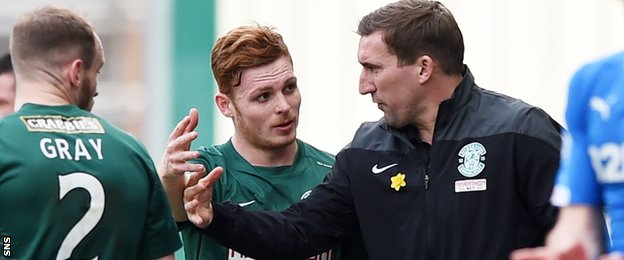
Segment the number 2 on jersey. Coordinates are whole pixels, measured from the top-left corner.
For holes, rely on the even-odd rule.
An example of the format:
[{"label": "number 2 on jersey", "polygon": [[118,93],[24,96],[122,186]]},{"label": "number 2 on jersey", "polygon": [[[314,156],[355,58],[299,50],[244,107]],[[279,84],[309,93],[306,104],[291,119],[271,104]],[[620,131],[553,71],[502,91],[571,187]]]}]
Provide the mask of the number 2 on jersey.
[{"label": "number 2 on jersey", "polygon": [[62,200],[69,191],[79,188],[85,189],[89,194],[91,198],[88,211],[85,214],[72,228],[64,239],[62,243],[56,258],[57,260],[70,258],[73,250],[79,243],[97,224],[102,217],[105,204],[105,196],[103,187],[99,180],[93,176],[89,174],[81,172],[75,172],[65,175],[59,175],[59,186],[60,190],[59,195],[59,200]]}]

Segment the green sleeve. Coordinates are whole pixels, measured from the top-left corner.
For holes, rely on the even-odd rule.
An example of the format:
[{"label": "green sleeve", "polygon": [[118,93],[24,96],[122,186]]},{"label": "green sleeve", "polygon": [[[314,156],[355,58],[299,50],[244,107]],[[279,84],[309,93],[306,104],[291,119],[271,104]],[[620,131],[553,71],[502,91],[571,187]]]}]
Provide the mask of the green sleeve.
[{"label": "green sleeve", "polygon": [[143,232],[138,256],[142,259],[153,259],[172,254],[181,247],[181,242],[177,230],[176,224],[171,213],[170,207],[166,199],[163,188],[159,180],[155,169],[152,162],[148,158],[149,162],[149,179],[151,183],[151,189],[147,214]]}]

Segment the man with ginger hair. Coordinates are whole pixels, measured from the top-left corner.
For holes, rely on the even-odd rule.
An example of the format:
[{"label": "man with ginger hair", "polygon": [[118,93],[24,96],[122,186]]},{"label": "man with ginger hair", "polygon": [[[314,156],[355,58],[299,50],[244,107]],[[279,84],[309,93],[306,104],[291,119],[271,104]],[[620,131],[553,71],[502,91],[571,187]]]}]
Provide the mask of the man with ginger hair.
[{"label": "man with ginger hair", "polygon": [[[212,69],[220,91],[215,97],[215,103],[222,114],[232,119],[234,126],[233,136],[226,143],[189,151],[190,143],[198,136],[194,129],[198,121],[198,113],[194,108],[177,126],[170,136],[169,144],[158,170],[173,209],[173,213],[181,229],[187,259],[207,259],[214,260],[237,259],[252,259],[239,253],[234,249],[222,246],[202,232],[188,221],[182,202],[183,190],[188,185],[193,184],[209,170],[219,166],[225,168],[225,173],[215,187],[214,200],[219,201],[230,201],[248,209],[261,210],[281,210],[307,197],[311,189],[322,181],[334,162],[334,156],[318,149],[298,139],[296,134],[301,99],[290,53],[281,35],[269,27],[256,25],[236,27],[217,40],[212,50]],[[330,249],[307,259],[338,259],[339,249]],[[183,172],[195,172],[187,176]]]}]

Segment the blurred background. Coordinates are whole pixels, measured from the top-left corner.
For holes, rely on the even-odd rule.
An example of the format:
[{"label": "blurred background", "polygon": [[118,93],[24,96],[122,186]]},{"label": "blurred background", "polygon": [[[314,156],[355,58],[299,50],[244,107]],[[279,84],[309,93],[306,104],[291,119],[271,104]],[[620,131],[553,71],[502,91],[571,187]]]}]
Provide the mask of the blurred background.
[{"label": "blurred background", "polygon": [[[291,52],[303,99],[298,137],[322,149],[335,153],[348,143],[361,122],[376,120],[382,116],[368,96],[360,96],[357,91],[360,68],[356,55],[359,37],[355,32],[359,18],[390,1],[374,0],[182,0],[2,0],[0,10],[0,53],[8,51],[8,40],[13,23],[20,14],[46,3],[64,6],[85,16],[102,38],[107,58],[99,84],[100,95],[96,99],[94,111],[134,135],[146,144],[155,161],[159,160],[164,150],[169,132],[192,106],[200,109],[200,137],[194,146],[225,142],[232,133],[231,122],[217,112],[213,103],[215,84],[210,71],[210,50],[215,39],[236,26],[255,23],[274,26],[283,36]],[[624,49],[624,1],[618,0],[441,0],[455,15],[464,35],[466,47],[465,59],[480,86],[519,98],[544,109],[565,126],[563,113],[566,102],[568,81],[576,69],[584,63]]]}]

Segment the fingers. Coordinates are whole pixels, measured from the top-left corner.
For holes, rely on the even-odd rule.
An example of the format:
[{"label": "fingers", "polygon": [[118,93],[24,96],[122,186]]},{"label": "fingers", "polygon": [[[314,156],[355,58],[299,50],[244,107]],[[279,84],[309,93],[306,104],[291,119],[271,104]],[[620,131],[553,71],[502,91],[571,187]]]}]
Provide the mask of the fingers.
[{"label": "fingers", "polygon": [[194,213],[198,211],[195,209],[199,206],[199,202],[196,200],[190,200],[184,204],[184,210],[190,213]]},{"label": "fingers", "polygon": [[169,173],[172,174],[180,176],[184,173],[189,172],[198,172],[202,174],[206,173],[205,172],[205,168],[202,164],[188,163],[184,162],[186,163],[181,163],[171,164],[170,167]]},{"label": "fingers", "polygon": [[[191,202],[195,200],[202,205],[210,205],[212,197],[211,195],[212,189],[213,184],[219,179],[223,172],[223,167],[216,167],[206,176],[202,178],[198,181],[196,185],[189,185],[193,182],[192,178],[199,178],[194,174],[199,175],[201,174],[193,173],[189,180],[189,184],[184,191],[184,195],[183,199],[185,203],[185,209],[187,206],[186,204]],[[199,196],[204,192],[208,192],[207,196]],[[188,207],[193,207],[192,205]]]},{"label": "fingers", "polygon": [[607,254],[600,256],[600,260],[624,260],[624,255],[620,254],[622,253],[614,253]]},{"label": "fingers", "polygon": [[182,151],[171,154],[166,158],[167,162],[167,167],[166,171],[173,173],[194,172],[205,172],[205,167],[199,163],[187,162],[191,160],[196,159],[201,155],[198,151]]},{"label": "fingers", "polygon": [[199,158],[200,154],[198,151],[194,151],[176,150],[176,148],[171,146],[167,148],[158,168],[159,175],[164,176],[181,176],[185,172],[205,172],[205,168],[202,164],[196,163],[190,163],[187,161]]},{"label": "fingers", "polygon": [[174,153],[177,151],[188,151],[190,148],[191,143],[196,139],[198,135],[197,132],[192,132],[186,133],[169,140],[167,145],[167,149],[166,152],[170,154]]},{"label": "fingers", "polygon": [[208,224],[208,220],[203,218],[200,214],[189,214],[188,217],[189,221],[198,227],[205,228]]},{"label": "fingers", "polygon": [[218,166],[219,167],[216,167],[206,176],[200,180],[199,180],[198,184],[209,187],[211,188],[216,181],[220,178],[224,171],[224,169],[223,168]]},{"label": "fingers", "polygon": [[188,118],[189,116],[189,124],[186,126],[185,131],[186,132],[190,132],[194,130],[197,126],[199,121],[199,113],[197,109],[195,108],[191,108],[189,111]]},{"label": "fingers", "polygon": [[194,131],[198,124],[199,120],[199,114],[197,109],[193,108],[191,108],[188,115],[183,118],[176,126],[172,132],[169,137],[169,141],[171,141],[184,134],[187,133]]},{"label": "fingers", "polygon": [[537,248],[526,248],[513,251],[509,258],[512,260],[554,260],[558,259],[555,254],[555,252],[551,251],[544,247],[539,247]]},{"label": "fingers", "polygon": [[185,131],[190,122],[190,118],[189,116],[185,116],[176,126],[169,136],[169,142],[173,140],[183,134]]},{"label": "fingers", "polygon": [[205,170],[200,172],[199,171],[193,172],[190,174],[186,183],[186,187],[190,187],[198,184],[199,179],[203,177],[205,173]]},{"label": "fingers", "polygon": [[[211,187],[199,183],[196,185],[190,186],[185,189],[184,191],[184,195],[185,209],[187,208],[187,204],[191,203],[194,201],[198,202],[196,200],[197,196]],[[194,205],[190,205],[191,208],[195,207]]]}]

